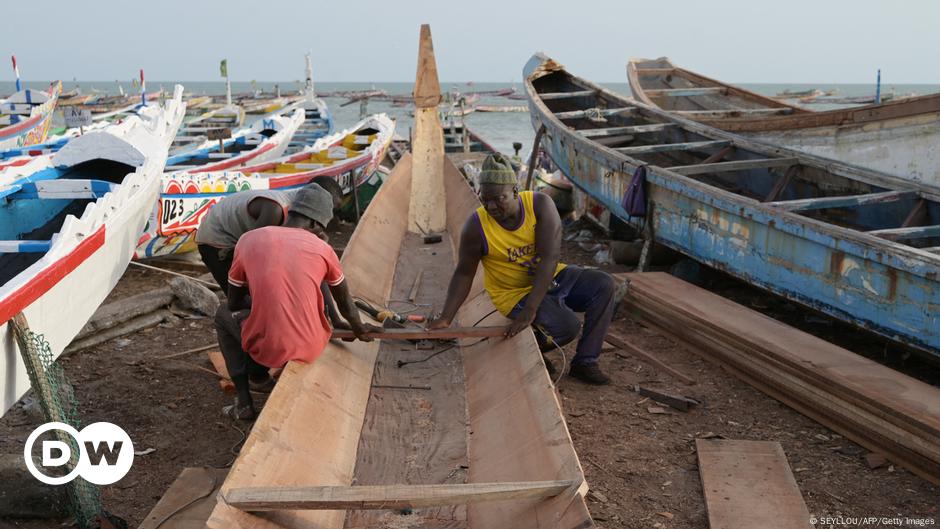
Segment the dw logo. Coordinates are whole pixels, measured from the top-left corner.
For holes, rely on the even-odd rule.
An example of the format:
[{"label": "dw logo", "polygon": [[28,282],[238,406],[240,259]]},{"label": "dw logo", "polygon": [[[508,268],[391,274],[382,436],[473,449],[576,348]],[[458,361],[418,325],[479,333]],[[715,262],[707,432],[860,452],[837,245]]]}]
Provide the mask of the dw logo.
[{"label": "dw logo", "polygon": [[[24,457],[27,468],[34,477],[46,484],[55,485],[65,484],[79,476],[92,483],[99,485],[108,485],[116,482],[125,476],[132,466],[134,455],[134,449],[130,438],[123,429],[111,423],[99,422],[88,425],[79,432],[70,425],[58,422],[51,422],[42,425],[32,432],[27,439],[24,449]],[[32,455],[33,446],[41,434],[53,430],[62,430],[74,439],[79,450],[78,462],[70,472],[63,476],[50,476],[45,474],[36,467]],[[41,466],[51,469],[67,465],[72,457],[70,444],[59,440],[43,440]]]}]

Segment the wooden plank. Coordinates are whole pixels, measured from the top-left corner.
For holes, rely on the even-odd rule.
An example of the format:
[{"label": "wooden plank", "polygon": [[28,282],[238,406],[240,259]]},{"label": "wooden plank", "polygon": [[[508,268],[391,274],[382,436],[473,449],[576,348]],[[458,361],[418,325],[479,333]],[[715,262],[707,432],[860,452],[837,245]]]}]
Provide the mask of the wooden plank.
[{"label": "wooden plank", "polygon": [[704,95],[721,94],[725,93],[726,89],[723,87],[697,87],[693,88],[685,88],[657,89],[645,90],[645,94],[650,97],[664,96],[665,97],[692,97]]},{"label": "wooden plank", "polygon": [[229,469],[192,468],[187,466],[177,477],[140,525],[138,529],[204,529],[207,521],[216,503],[216,495]]},{"label": "wooden plank", "polygon": [[796,165],[788,168],[784,175],[777,179],[773,187],[766,197],[764,201],[767,202],[775,201],[789,185],[797,173],[801,171],[801,166]]},{"label": "wooden plank", "polygon": [[[380,486],[391,484],[412,485],[464,483],[468,475],[455,469],[468,466],[468,424],[465,384],[463,374],[463,351],[449,342],[435,342],[430,349],[418,349],[403,342],[387,341],[381,343],[373,375],[373,390],[366,410],[359,442],[354,481],[356,485]],[[415,303],[442,306],[455,261],[450,234],[446,233],[443,243],[434,246],[434,254],[420,250],[426,248],[420,235],[410,234],[403,240],[396,267],[390,299],[403,299],[411,288],[416,271],[420,267],[423,271],[423,287]],[[422,521],[416,524],[431,529],[461,529],[467,526],[466,507],[442,505],[414,511],[414,516]],[[346,528],[383,527],[385,513],[373,511],[347,512]],[[419,391],[404,391],[380,386],[422,386],[430,389]]]},{"label": "wooden plank", "polygon": [[657,123],[653,124],[631,126],[613,127],[577,130],[581,135],[588,138],[602,137],[657,132],[678,127],[672,123]]},{"label": "wooden plank", "polygon": [[720,161],[729,155],[735,148],[734,144],[729,146],[710,156],[701,162],[703,164],[708,164],[715,163]]},{"label": "wooden plank", "polygon": [[663,362],[651,354],[619,337],[609,334],[605,338],[606,342],[636,357],[642,361],[649,363],[673,376],[686,384],[690,385],[695,384],[695,380]]},{"label": "wooden plank", "polygon": [[593,90],[583,90],[579,91],[562,92],[552,93],[541,93],[537,95],[544,101],[565,99],[572,98],[593,96],[596,92]]},{"label": "wooden plank", "polygon": [[852,207],[870,204],[898,201],[918,196],[915,191],[887,191],[889,192],[873,193],[859,195],[824,197],[785,201],[767,202],[768,205],[789,211],[806,211],[830,208]]},{"label": "wooden plank", "polygon": [[776,529],[811,529],[810,515],[779,442],[696,439],[699,468],[706,504],[711,529],[752,529],[756,527],[772,527]]},{"label": "wooden plank", "polygon": [[667,75],[672,74],[676,72],[676,68],[635,68],[636,72],[642,75]]},{"label": "wooden plank", "polygon": [[722,148],[731,144],[730,141],[717,140],[719,141],[705,141],[681,143],[674,143],[615,148],[615,150],[624,154],[630,155],[639,154],[647,154],[660,152],[693,150],[702,150],[715,147]]},{"label": "wooden plank", "polygon": [[699,164],[682,166],[666,167],[669,171],[684,175],[692,175],[710,173],[740,171],[758,169],[764,169],[778,167],[787,167],[799,164],[800,162],[799,158],[771,158]]},{"label": "wooden plank", "polygon": [[705,119],[712,118],[719,119],[741,117],[753,117],[777,115],[786,115],[794,113],[792,108],[744,108],[713,110],[687,110],[671,111],[675,114],[693,119]]},{"label": "wooden plank", "polygon": [[283,487],[244,488],[228,490],[223,499],[228,505],[248,512],[288,510],[323,510],[346,509],[371,510],[412,509],[472,504],[481,502],[553,497],[578,483],[572,481],[560,480],[555,481],[453,484],[415,485],[337,486]]},{"label": "wooden plank", "polygon": [[940,483],[940,390],[931,386],[666,274],[651,273],[617,275],[630,281],[630,288],[623,302],[644,318],[690,346],[691,351],[720,364],[738,377],[762,391],[871,450],[884,453],[888,458],[934,483]]},{"label": "wooden plank", "polygon": [[627,116],[637,114],[637,107],[620,107],[609,109],[598,109],[580,110],[554,113],[555,117],[561,120],[570,119],[577,119],[598,116],[604,117],[615,116]]},{"label": "wooden plank", "polygon": [[416,298],[421,285],[421,282],[424,271],[423,269],[420,269],[417,274],[414,281],[411,289],[408,294],[407,301],[414,302]]},{"label": "wooden plank", "polygon": [[[396,329],[385,329],[381,332],[367,333],[367,337],[382,340],[448,340],[465,338],[503,337],[506,330],[506,326],[481,326],[479,327],[455,327],[432,330],[426,330],[420,327],[412,327]],[[335,329],[332,334],[333,339],[346,339],[355,338],[353,331]]]},{"label": "wooden plank", "polygon": [[890,240],[906,240],[922,238],[940,237],[940,225],[925,226],[874,230],[866,232],[866,233]]},{"label": "wooden plank", "polygon": [[912,209],[901,225],[902,228],[910,227],[925,221],[927,210],[927,202],[925,199],[921,198]]}]

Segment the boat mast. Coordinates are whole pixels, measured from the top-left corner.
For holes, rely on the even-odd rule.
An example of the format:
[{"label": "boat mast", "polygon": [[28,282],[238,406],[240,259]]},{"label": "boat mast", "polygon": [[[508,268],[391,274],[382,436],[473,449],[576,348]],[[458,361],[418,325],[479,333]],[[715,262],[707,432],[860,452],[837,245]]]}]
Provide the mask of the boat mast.
[{"label": "boat mast", "polygon": [[315,96],[314,84],[312,74],[312,68],[311,53],[309,52],[305,54],[305,76],[306,74],[304,91],[306,96],[311,97]]},{"label": "boat mast", "polygon": [[408,225],[408,232],[430,234],[444,231],[446,223],[446,208],[442,207],[446,202],[443,180],[444,158],[443,130],[439,117],[438,107],[441,101],[441,94],[429,24],[421,25],[416,81],[413,96],[415,107],[414,132],[411,143],[412,157],[412,188],[411,192]]},{"label": "boat mast", "polygon": [[222,77],[225,78],[226,84],[226,105],[228,106],[232,105],[232,100],[231,85],[227,70],[227,59],[223,59],[220,64],[220,72]]}]

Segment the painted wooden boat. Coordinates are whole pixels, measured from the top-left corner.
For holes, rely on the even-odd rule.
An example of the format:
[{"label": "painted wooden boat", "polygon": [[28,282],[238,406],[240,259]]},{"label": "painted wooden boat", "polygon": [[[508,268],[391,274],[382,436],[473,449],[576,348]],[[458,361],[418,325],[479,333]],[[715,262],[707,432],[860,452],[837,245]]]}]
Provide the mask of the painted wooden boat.
[{"label": "painted wooden boat", "polygon": [[223,147],[220,150],[220,141],[207,141],[189,150],[173,154],[167,161],[167,172],[184,171],[192,173],[231,170],[250,164],[254,164],[278,158],[284,153],[291,139],[304,119],[304,112],[298,109],[287,115],[276,115],[260,119],[250,126],[234,132],[230,138],[221,141]]},{"label": "painted wooden boat", "polygon": [[196,116],[186,120],[173,142],[171,150],[174,154],[187,151],[206,142],[209,131],[217,129],[224,129],[235,130],[243,126],[246,114],[243,108],[235,104],[231,104],[203,112]]},{"label": "painted wooden boat", "polygon": [[308,94],[298,101],[288,106],[286,110],[302,109],[304,113],[304,120],[288,146],[287,153],[292,154],[310,147],[318,140],[334,132],[334,122],[333,117],[325,101],[314,94]]},{"label": "painted wooden boat", "polygon": [[832,160],[746,139],[625,98],[571,74],[554,61],[538,53],[525,65],[524,76],[534,128],[546,127],[543,145],[566,177],[615,216],[639,228],[647,219],[630,217],[622,202],[634,171],[639,165],[649,165],[646,191],[652,213],[647,216],[656,241],[750,283],[922,351],[940,356],[940,223],[940,197],[932,187]]},{"label": "painted wooden boat", "polygon": [[[30,384],[11,330],[6,322],[22,311],[34,332],[42,334],[54,357],[58,356],[91,316],[117,282],[132,256],[134,247],[155,201],[169,145],[183,118],[182,87],[177,86],[174,98],[162,105],[147,105],[137,114],[107,128],[76,138],[54,155],[33,158],[36,171],[20,178],[0,180],[0,194],[4,198],[0,213],[0,407],[3,413],[30,388]],[[8,178],[5,171],[0,179]]]},{"label": "painted wooden boat", "polygon": [[0,104],[0,151],[12,148],[28,146],[45,142],[51,125],[53,115],[62,87],[61,82],[55,82],[50,87],[49,91],[45,92],[31,89],[25,89],[13,94]]},{"label": "painted wooden boat", "polygon": [[835,159],[934,186],[940,186],[940,101],[940,94],[901,99],[881,104],[816,112],[794,106],[744,90],[675,66],[666,58],[653,60],[637,59],[630,61],[627,67],[628,80],[634,96],[643,103],[669,111],[704,124],[773,144]]},{"label": "painted wooden boat", "polygon": [[[139,259],[196,251],[195,234],[201,221],[211,208],[226,195],[244,190],[297,188],[313,181],[336,193],[345,208],[355,214],[355,206],[350,202],[358,195],[362,211],[382,184],[387,175],[377,170],[387,150],[394,133],[394,122],[385,115],[381,114],[367,118],[348,130],[321,139],[308,150],[267,163],[246,167],[237,171],[190,173],[182,172],[168,173],[163,176],[159,198],[147,231],[140,239],[136,254]],[[351,188],[355,183],[358,192],[354,195]]]},{"label": "painted wooden boat", "polygon": [[[531,331],[526,331],[510,339],[464,339],[453,348],[438,343],[433,351],[414,351],[395,342],[331,342],[314,364],[288,363],[223,485],[217,504],[206,525],[211,529],[264,529],[412,527],[567,529],[594,527],[583,498],[587,487],[558,402]],[[441,302],[452,270],[461,228],[469,214],[479,205],[478,199],[444,154],[434,94],[440,95],[432,56],[421,62],[416,87],[421,111],[416,119],[414,154],[403,157],[366,212],[343,253],[342,265],[353,295],[381,306],[410,291],[419,269],[424,270],[418,302]],[[252,513],[231,503],[248,487],[274,492],[290,486],[307,487],[306,492],[328,491],[341,495],[354,494],[375,510],[340,510],[338,501],[327,502],[324,510],[304,510],[284,504],[269,512]],[[462,325],[505,323],[482,290],[482,274],[478,274],[467,304],[457,314]],[[386,492],[397,493],[416,485],[430,485],[438,495],[436,505],[406,511],[376,507]],[[482,490],[502,487],[529,490],[548,481],[565,489],[534,497],[516,493],[499,501],[479,502]],[[444,244],[423,245],[421,229],[443,234]],[[422,27],[421,60],[431,55],[429,29]],[[397,360],[417,359],[442,351],[426,363],[395,368]],[[427,390],[396,389],[381,385],[425,383]]]}]

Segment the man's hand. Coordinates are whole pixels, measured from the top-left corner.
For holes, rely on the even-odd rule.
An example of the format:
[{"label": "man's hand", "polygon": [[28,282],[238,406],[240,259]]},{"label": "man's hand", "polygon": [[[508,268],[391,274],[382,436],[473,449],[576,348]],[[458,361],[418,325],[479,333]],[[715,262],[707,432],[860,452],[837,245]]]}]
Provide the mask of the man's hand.
[{"label": "man's hand", "polygon": [[505,335],[507,337],[512,337],[514,336],[528,327],[534,322],[536,316],[537,310],[526,306],[518,314],[507,328]]},{"label": "man's hand", "polygon": [[452,323],[452,321],[442,318],[441,315],[437,315],[437,316],[428,321],[425,327],[428,331],[432,330],[441,329],[449,327]]},{"label": "man's hand", "polygon": [[368,333],[373,333],[382,332],[383,329],[374,325],[366,323],[360,323],[358,324],[351,324],[351,330],[358,340],[365,342],[369,342],[374,339],[365,335]]}]

